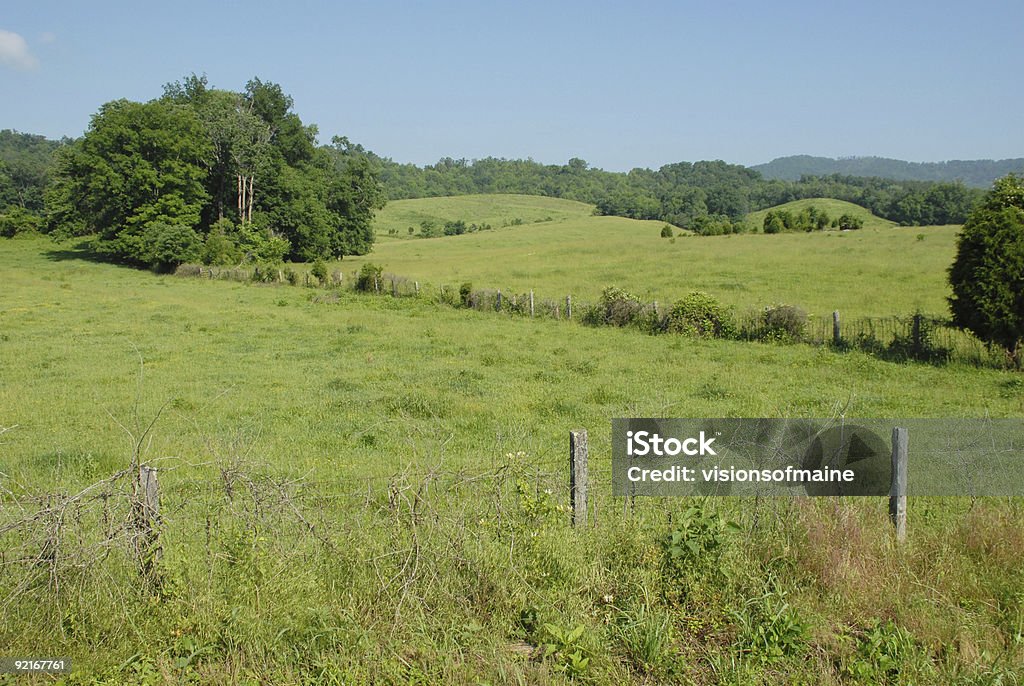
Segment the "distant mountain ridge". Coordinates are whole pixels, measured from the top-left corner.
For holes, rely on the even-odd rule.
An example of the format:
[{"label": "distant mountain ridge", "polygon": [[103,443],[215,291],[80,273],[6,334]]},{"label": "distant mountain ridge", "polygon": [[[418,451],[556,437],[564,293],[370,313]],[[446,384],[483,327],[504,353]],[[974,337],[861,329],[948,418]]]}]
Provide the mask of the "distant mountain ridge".
[{"label": "distant mountain ridge", "polygon": [[750,167],[762,174],[765,178],[796,181],[803,175],[821,176],[835,174],[864,177],[878,177],[904,181],[961,181],[969,187],[988,188],[994,180],[1010,173],[1024,173],[1024,158],[1017,158],[998,160],[957,160],[919,163],[873,156],[841,158],[836,159],[806,155],[794,155],[775,159],[768,163]]}]

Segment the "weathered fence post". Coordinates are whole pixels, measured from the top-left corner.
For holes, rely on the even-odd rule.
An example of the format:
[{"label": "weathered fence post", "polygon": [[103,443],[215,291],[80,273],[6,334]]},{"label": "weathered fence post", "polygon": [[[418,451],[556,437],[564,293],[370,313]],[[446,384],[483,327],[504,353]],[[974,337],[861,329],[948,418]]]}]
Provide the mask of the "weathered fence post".
[{"label": "weathered fence post", "polygon": [[132,509],[136,536],[135,547],[139,557],[143,574],[150,574],[162,555],[162,551],[159,545],[159,496],[157,470],[146,465],[140,465],[135,486],[135,496]]},{"label": "weathered fence post", "polygon": [[656,301],[653,301],[653,307],[654,313],[656,318],[660,317],[658,301],[654,300]]},{"label": "weathered fence post", "polygon": [[586,429],[570,430],[570,502],[573,526],[585,526],[587,522],[587,501],[588,479],[587,465],[588,455],[588,438]]},{"label": "weathered fence post", "polygon": [[890,517],[896,529],[896,535],[897,541],[902,542],[906,539],[907,513],[908,433],[906,428],[895,427],[892,433],[892,467],[889,509]]},{"label": "weathered fence post", "polygon": [[920,359],[923,354],[922,327],[922,313],[915,313],[912,326],[912,351],[915,359]]},{"label": "weathered fence post", "polygon": [[374,285],[375,293],[380,293],[380,284],[379,280],[375,275],[374,280]]},{"label": "weathered fence post", "polygon": [[496,297],[496,305],[495,307],[496,311],[500,311],[502,306],[502,294],[499,288]]},{"label": "weathered fence post", "polygon": [[529,301],[530,315],[532,319],[535,315],[534,291],[531,288],[529,295]]},{"label": "weathered fence post", "polygon": [[567,320],[571,320],[572,314],[572,304],[571,295],[566,295],[566,316]]},{"label": "weathered fence post", "polygon": [[415,293],[417,297],[419,296],[420,290],[419,282],[415,281],[414,283]]},{"label": "weathered fence post", "polygon": [[833,343],[835,346],[839,346],[841,342],[840,315],[839,311],[833,311]]}]

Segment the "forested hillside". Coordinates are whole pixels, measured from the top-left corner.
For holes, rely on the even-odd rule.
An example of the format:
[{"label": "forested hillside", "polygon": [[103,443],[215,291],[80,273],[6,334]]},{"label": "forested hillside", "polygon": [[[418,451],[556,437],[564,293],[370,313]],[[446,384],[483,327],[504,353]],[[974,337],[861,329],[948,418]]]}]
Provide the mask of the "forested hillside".
[{"label": "forested hillside", "polygon": [[750,212],[799,199],[827,197],[862,205],[877,215],[902,225],[918,225],[962,223],[983,192],[956,182],[895,181],[890,179],[849,176],[805,177],[797,181],[767,180],[756,170],[719,161],[678,162],[655,169],[634,169],[627,173],[610,172],[589,166],[584,160],[573,158],[565,165],[546,165],[530,160],[508,160],[492,158],[471,161],[446,158],[423,168],[374,157],[390,200],[481,193],[513,193],[546,195],[595,204],[601,214],[663,221],[707,235],[743,231],[742,218]]},{"label": "forested hillside", "polygon": [[904,181],[960,181],[969,187],[989,188],[995,180],[1008,174],[1024,172],[1024,158],[993,160],[954,160],[939,162],[913,162],[874,156],[839,158],[818,157],[807,155],[794,155],[775,159],[768,163],[750,167],[769,179],[796,181],[805,176],[821,176],[835,174],[855,176],[880,177]]}]

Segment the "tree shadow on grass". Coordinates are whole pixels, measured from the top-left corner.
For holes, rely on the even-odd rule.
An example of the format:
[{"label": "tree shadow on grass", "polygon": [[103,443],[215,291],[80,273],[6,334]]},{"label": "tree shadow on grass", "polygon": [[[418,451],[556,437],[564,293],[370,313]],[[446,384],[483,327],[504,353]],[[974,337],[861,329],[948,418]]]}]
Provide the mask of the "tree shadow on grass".
[{"label": "tree shadow on grass", "polygon": [[59,262],[79,260],[108,264],[116,264],[123,265],[124,263],[109,255],[97,251],[93,239],[85,238],[60,242],[52,249],[43,251],[43,256],[50,261]]}]

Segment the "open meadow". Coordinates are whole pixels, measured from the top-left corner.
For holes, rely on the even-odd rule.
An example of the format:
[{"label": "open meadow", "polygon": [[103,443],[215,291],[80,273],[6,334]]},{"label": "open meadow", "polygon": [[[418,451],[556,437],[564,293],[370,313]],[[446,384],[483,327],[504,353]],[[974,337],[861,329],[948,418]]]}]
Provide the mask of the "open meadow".
[{"label": "open meadow", "polygon": [[[0,641],[12,652],[71,656],[76,669],[66,683],[1013,683],[1024,664],[1024,536],[1017,499],[911,499],[909,542],[894,544],[882,499],[748,501],[641,499],[629,510],[609,493],[611,417],[1023,416],[1024,388],[1015,372],[952,365],[894,364],[861,354],[806,346],[699,340],[449,308],[432,300],[160,275],[95,261],[84,243],[25,238],[0,242],[0,497]],[[952,250],[952,228],[839,234],[660,239],[657,223],[589,217],[452,238],[385,242],[368,258],[404,275],[595,294],[608,282],[670,297],[700,286],[733,303],[789,302],[868,313],[941,305],[942,264]],[[592,513],[586,530],[568,526],[567,431],[582,427],[590,430]],[[159,542],[140,534],[127,470],[134,452],[160,474]]]},{"label": "open meadow", "polygon": [[[458,236],[380,242],[368,256],[347,258],[336,266],[350,272],[366,262],[382,265],[385,271],[427,283],[455,288],[467,281],[478,287],[521,293],[533,289],[539,297],[557,299],[569,294],[582,301],[595,301],[605,286],[619,286],[645,299],[669,303],[693,290],[704,290],[740,312],[779,303],[797,305],[813,315],[829,316],[834,309],[852,317],[904,315],[919,310],[932,314],[948,313],[947,270],[954,257],[957,226],[893,228],[878,220],[859,231],[802,233],[659,237],[663,222],[582,215],[549,222],[512,226]],[[477,222],[489,214],[478,209],[479,196],[392,202],[385,211],[401,215],[406,204],[441,220]],[[537,212],[555,212],[551,207],[564,202],[567,213],[581,204],[540,197]]]}]

